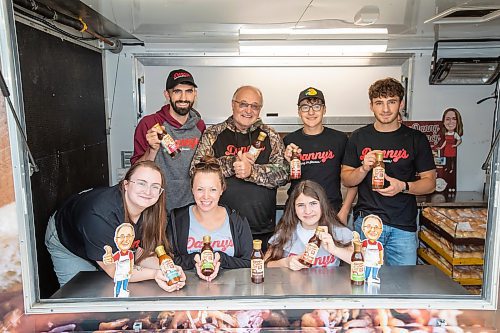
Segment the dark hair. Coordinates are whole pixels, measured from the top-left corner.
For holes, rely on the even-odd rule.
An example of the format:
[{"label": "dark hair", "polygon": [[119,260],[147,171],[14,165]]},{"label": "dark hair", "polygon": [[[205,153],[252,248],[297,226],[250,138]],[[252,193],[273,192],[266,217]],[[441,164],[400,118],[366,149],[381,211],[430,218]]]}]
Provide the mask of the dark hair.
[{"label": "dark hair", "polygon": [[401,103],[403,99],[404,95],[404,88],[400,82],[393,78],[387,77],[389,78],[382,79],[375,82],[370,86],[368,91],[370,102],[372,102],[374,98],[379,98],[381,97],[386,98],[395,96],[399,97]]},{"label": "dark hair", "polygon": [[330,204],[326,194],[322,186],[315,182],[310,180],[305,180],[297,184],[291,193],[286,204],[284,212],[276,228],[274,243],[269,245],[268,251],[271,255],[267,258],[266,262],[278,260],[283,258],[284,249],[287,244],[292,238],[297,226],[300,222],[295,209],[295,203],[298,197],[302,194],[315,199],[319,201],[321,212],[321,217],[318,223],[321,226],[327,226],[330,234],[332,234],[336,245],[341,246],[346,246],[350,244],[342,244],[335,239],[335,234],[333,231],[333,226],[342,226],[333,207]]},{"label": "dark hair", "polygon": [[192,170],[191,183],[191,187],[193,187],[194,180],[195,176],[199,173],[207,174],[210,173],[214,173],[218,175],[223,191],[226,187],[226,181],[224,176],[222,172],[222,169],[219,163],[215,157],[208,155],[201,157],[200,162],[195,164]]},{"label": "dark hair", "polygon": [[445,134],[446,134],[447,131],[444,125],[445,118],[446,114],[450,111],[454,112],[457,120],[457,125],[455,129],[455,132],[460,136],[464,135],[463,134],[463,124],[460,112],[457,109],[453,108],[448,108],[443,112],[442,119],[442,125],[441,123],[442,129],[442,133]]},{"label": "dark hair", "polygon": [[[136,259],[136,263],[140,263],[144,259],[151,256],[157,246],[164,245],[167,253],[171,253],[171,248],[166,235],[167,214],[166,213],[165,191],[163,191],[155,204],[147,208],[142,212],[141,239],[141,244],[143,251],[141,255]],[[130,223],[132,224],[125,198],[125,181],[129,181],[130,179],[137,170],[142,167],[149,168],[158,172],[161,176],[161,186],[165,188],[165,180],[162,172],[158,166],[152,161],[142,161],[134,164],[131,167],[127,172],[123,180],[120,181],[120,190],[122,194],[123,205],[125,214],[125,223]]]}]

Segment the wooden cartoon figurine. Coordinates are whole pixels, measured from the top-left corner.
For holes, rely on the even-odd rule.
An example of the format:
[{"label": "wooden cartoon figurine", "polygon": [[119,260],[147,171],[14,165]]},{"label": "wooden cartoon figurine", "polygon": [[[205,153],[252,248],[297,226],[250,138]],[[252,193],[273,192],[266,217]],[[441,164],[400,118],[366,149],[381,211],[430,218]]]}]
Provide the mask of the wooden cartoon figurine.
[{"label": "wooden cartoon figurine", "polygon": [[438,149],[443,150],[442,156],[446,157],[446,161],[445,172],[453,173],[456,168],[456,164],[457,148],[462,142],[463,130],[463,126],[462,119],[460,113],[457,109],[453,108],[449,108],[444,111],[442,118],[442,129],[444,136],[444,140],[442,144]]},{"label": "wooden cartoon figurine", "polygon": [[365,265],[365,281],[368,283],[380,283],[380,280],[378,276],[378,272],[383,262],[384,252],[383,245],[378,240],[382,233],[383,229],[383,224],[381,219],[376,215],[371,214],[363,218],[362,227],[362,231],[366,238],[362,243],[362,248]]},{"label": "wooden cartoon figurine", "polygon": [[135,236],[134,227],[129,223],[123,223],[116,228],[114,240],[118,251],[113,254],[111,246],[108,245],[104,246],[105,253],[103,256],[103,261],[106,265],[115,263],[116,267],[114,277],[115,286],[114,291],[114,297],[129,297],[129,292],[127,288],[134,264],[134,254],[130,249],[134,241]]}]

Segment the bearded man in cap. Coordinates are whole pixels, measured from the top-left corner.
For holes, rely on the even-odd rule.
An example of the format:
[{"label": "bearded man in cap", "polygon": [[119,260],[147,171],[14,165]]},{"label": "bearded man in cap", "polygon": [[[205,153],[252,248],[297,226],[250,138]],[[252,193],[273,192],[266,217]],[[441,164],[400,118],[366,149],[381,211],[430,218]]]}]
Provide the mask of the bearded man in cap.
[{"label": "bearded man in cap", "polygon": [[[166,196],[167,210],[170,211],[175,208],[184,206],[194,201],[191,191],[189,170],[191,161],[201,136],[206,128],[205,124],[200,115],[193,107],[197,94],[197,86],[192,75],[184,69],[172,70],[167,78],[164,95],[169,104],[165,105],[156,113],[143,117],[137,125],[134,136],[134,153],[130,160],[132,164],[139,161],[148,160],[155,161],[162,170],[166,181]],[[161,145],[159,134],[163,134],[163,130],[171,136],[180,152],[172,157]],[[158,123],[161,127],[155,126]]]},{"label": "bearded man in cap", "polygon": [[341,164],[348,138],[345,133],[324,126],[323,118],[326,113],[325,97],[319,89],[309,87],[299,93],[298,102],[298,115],[302,121],[304,127],[284,137],[284,142],[286,146],[285,157],[290,163],[293,149],[300,153],[301,165],[301,179],[292,180],[288,195],[301,180],[313,180],[322,186],[327,194],[330,203],[337,213],[341,222],[346,224],[357,191],[356,187],[348,188],[344,200],[341,193]]}]

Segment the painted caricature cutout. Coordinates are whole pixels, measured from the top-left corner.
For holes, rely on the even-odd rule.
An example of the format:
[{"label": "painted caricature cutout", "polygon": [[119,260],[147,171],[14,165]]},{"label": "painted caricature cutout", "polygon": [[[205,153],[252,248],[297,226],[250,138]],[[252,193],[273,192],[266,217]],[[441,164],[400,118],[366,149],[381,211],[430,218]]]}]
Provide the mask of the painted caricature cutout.
[{"label": "painted caricature cutout", "polygon": [[129,292],[127,288],[134,264],[134,254],[130,249],[134,241],[135,236],[134,227],[129,223],[123,223],[116,228],[114,240],[117,247],[118,251],[112,254],[112,248],[108,245],[104,246],[105,253],[103,256],[103,261],[106,265],[115,263],[116,267],[114,277],[115,286],[114,291],[114,297],[129,297]]},{"label": "painted caricature cutout", "polygon": [[366,239],[362,241],[362,250],[364,258],[365,268],[365,281],[368,283],[380,283],[380,280],[378,276],[378,272],[383,263],[384,252],[383,245],[378,240],[382,233],[383,229],[383,224],[381,219],[376,215],[371,214],[363,218],[362,227],[362,231],[366,238]]},{"label": "painted caricature cutout", "polygon": [[449,108],[444,111],[442,119],[442,123],[444,138],[442,145],[438,148],[442,151],[441,156],[445,156],[446,160],[445,172],[451,173],[456,172],[456,165],[457,147],[462,143],[463,127],[462,119],[459,111],[454,108]]}]

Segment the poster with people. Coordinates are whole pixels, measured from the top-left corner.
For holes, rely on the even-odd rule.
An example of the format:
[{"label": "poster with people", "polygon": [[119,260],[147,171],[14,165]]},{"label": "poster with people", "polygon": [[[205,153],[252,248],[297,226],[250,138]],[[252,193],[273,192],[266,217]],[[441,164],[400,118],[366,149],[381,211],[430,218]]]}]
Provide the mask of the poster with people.
[{"label": "poster with people", "polygon": [[458,146],[462,143],[463,129],[462,119],[459,111],[454,108],[447,108],[443,113],[441,121],[404,121],[403,125],[416,129],[426,134],[432,149],[436,166],[437,175],[436,184],[436,192],[450,197],[456,195],[457,164]]}]

